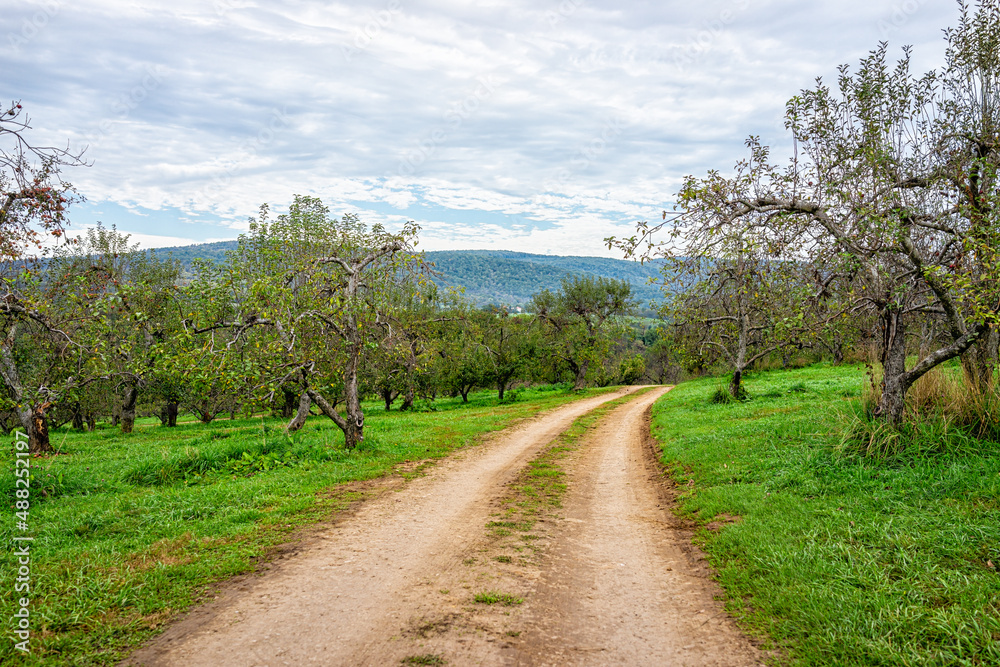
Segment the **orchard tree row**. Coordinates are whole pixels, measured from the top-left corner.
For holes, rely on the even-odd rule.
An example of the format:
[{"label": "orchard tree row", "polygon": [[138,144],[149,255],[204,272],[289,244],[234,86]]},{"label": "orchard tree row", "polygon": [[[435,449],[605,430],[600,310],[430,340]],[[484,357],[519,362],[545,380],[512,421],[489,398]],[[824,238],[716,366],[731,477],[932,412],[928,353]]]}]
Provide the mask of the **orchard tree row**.
[{"label": "orchard tree row", "polygon": [[207,424],[219,415],[274,410],[289,419],[288,430],[300,429],[311,412],[325,414],[343,431],[347,447],[353,448],[364,438],[363,398],[378,397],[388,410],[398,400],[401,409],[412,409],[416,400],[448,393],[466,400],[474,388],[494,387],[501,401],[516,382],[572,380],[577,389],[590,382],[634,381],[644,373],[621,324],[635,305],[627,283],[584,277],[567,280],[560,292],[543,291],[536,296],[533,315],[515,315],[499,309],[474,309],[457,294],[440,294],[429,278],[433,270],[414,249],[418,229],[411,223],[398,232],[364,224],[351,214],[335,220],[319,200],[298,196],[287,212],[274,217],[264,205],[225,263],[197,263],[194,278],[181,284],[179,264],[129,245],[128,236],[99,226],[47,253],[44,262],[9,252],[2,277],[0,372],[6,392],[0,400],[0,419],[5,430],[17,426],[28,431],[33,452],[47,451],[49,428],[70,422],[79,429],[93,429],[97,420],[109,418],[127,434],[141,414],[157,414],[166,427],[175,426],[179,414],[192,414]]}]

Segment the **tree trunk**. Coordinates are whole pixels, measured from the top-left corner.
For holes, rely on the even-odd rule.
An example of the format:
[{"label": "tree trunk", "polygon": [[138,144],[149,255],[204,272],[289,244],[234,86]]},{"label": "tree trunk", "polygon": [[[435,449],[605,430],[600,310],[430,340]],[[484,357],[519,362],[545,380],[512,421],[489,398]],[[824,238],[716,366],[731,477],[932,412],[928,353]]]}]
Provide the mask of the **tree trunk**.
[{"label": "tree trunk", "polygon": [[906,393],[912,381],[906,371],[906,327],[899,313],[893,309],[880,317],[883,340],[882,343],[881,358],[883,369],[882,392],[875,409],[875,416],[885,419],[890,425],[897,427],[902,423]]},{"label": "tree trunk", "polygon": [[164,406],[163,411],[166,417],[165,424],[168,427],[176,427],[179,410],[179,402],[175,400],[168,400]]},{"label": "tree trunk", "polygon": [[980,338],[977,343],[971,346],[962,356],[962,364],[967,380],[973,388],[981,393],[993,387],[995,380],[995,375],[998,362],[998,338],[1000,338],[1000,331],[991,326]]},{"label": "tree trunk", "polygon": [[96,428],[96,415],[92,412],[87,414],[86,423],[88,432],[93,432]]},{"label": "tree trunk", "polygon": [[729,391],[731,396],[736,399],[741,399],[743,390],[741,382],[743,373],[742,369],[738,368],[734,371],[729,387]]},{"label": "tree trunk", "polygon": [[[351,321],[352,337],[346,370],[344,386],[345,416],[339,420],[333,419],[344,432],[346,449],[351,450],[357,447],[363,440],[364,416],[360,401],[358,382],[358,373],[363,347],[356,321],[352,316]],[[353,291],[356,295],[356,285]],[[352,276],[353,281],[357,276]]]},{"label": "tree trunk", "polygon": [[283,388],[283,403],[280,412],[280,416],[284,419],[290,419],[296,412],[300,397],[293,392],[286,388]]},{"label": "tree trunk", "polygon": [[468,403],[468,396],[471,390],[471,386],[470,388],[459,388],[458,393],[462,396],[463,403]]},{"label": "tree trunk", "polygon": [[840,339],[836,339],[833,344],[833,350],[834,364],[839,365],[843,364],[844,360],[844,353],[843,344]]},{"label": "tree trunk", "polygon": [[747,356],[749,333],[749,317],[741,312],[739,319],[739,330],[733,376],[730,383],[729,390],[732,397],[738,400],[742,400],[745,395],[742,385],[742,380],[743,374],[747,365]]},{"label": "tree trunk", "polygon": [[384,402],[386,411],[391,411],[391,406],[394,401],[398,396],[398,393],[391,389],[383,388],[381,391],[381,396]]},{"label": "tree trunk", "polygon": [[52,452],[53,449],[50,443],[47,418],[45,414],[45,410],[49,404],[43,404],[42,406],[34,408],[31,415],[31,429],[29,432],[29,452],[33,454],[38,454]]},{"label": "tree trunk", "polygon": [[300,395],[296,414],[286,427],[289,432],[294,432],[301,429],[310,413],[310,409],[312,401],[307,391],[303,391]]},{"label": "tree trunk", "polygon": [[38,406],[27,406],[17,409],[18,418],[29,439],[29,453],[35,455],[53,452],[49,437],[48,423],[45,411],[51,404],[44,403]]},{"label": "tree trunk", "polygon": [[83,431],[85,427],[83,416],[82,412],[78,403],[73,406],[72,425],[75,430]]},{"label": "tree trunk", "polygon": [[120,409],[121,421],[121,429],[122,433],[130,433],[133,431],[135,419],[135,411],[138,395],[138,388],[134,385],[127,385],[126,390],[125,397]]},{"label": "tree trunk", "polygon": [[583,362],[575,366],[575,378],[573,390],[583,390],[586,386],[586,376],[589,369],[589,360],[584,360]]}]

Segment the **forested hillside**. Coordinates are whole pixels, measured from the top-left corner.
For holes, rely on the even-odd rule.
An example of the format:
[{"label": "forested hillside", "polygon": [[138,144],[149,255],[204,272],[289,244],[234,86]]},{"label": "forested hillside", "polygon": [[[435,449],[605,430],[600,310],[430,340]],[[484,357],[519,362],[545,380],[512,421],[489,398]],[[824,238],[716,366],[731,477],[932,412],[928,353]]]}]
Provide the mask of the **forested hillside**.
[{"label": "forested hillside", "polygon": [[471,250],[427,252],[427,257],[441,275],[437,280],[439,286],[464,286],[466,297],[479,304],[495,303],[506,305],[522,305],[529,301],[532,295],[543,289],[558,289],[564,277],[581,274],[618,279],[630,283],[643,308],[647,307],[650,301],[660,296],[659,286],[649,284],[650,279],[660,275],[656,265],[599,257],[553,256],[507,251]]},{"label": "forested hillside", "polygon": [[[441,287],[464,288],[466,297],[478,305],[492,304],[514,306],[527,304],[533,294],[543,289],[558,290],[564,277],[574,275],[587,275],[625,280],[631,284],[642,309],[647,308],[650,302],[660,297],[659,286],[649,284],[649,279],[660,276],[658,263],[641,264],[637,262],[598,257],[541,255],[510,251],[476,250],[434,251],[426,253],[426,259],[434,265],[437,275],[434,281]],[[236,240],[158,249],[157,254],[168,254],[181,261],[185,271],[189,271],[194,260],[199,258],[219,262],[224,260],[227,252],[236,248]]]}]

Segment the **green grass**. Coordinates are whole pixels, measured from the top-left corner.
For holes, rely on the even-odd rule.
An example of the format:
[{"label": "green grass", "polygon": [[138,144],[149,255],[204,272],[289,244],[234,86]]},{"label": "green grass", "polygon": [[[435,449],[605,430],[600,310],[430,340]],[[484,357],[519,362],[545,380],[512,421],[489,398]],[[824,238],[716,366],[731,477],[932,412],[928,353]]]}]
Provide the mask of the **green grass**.
[{"label": "green grass", "polygon": [[401,659],[401,664],[410,665],[443,665],[447,664],[445,659],[441,656],[436,654],[423,654],[419,655],[409,656]]},{"label": "green grass", "polygon": [[666,395],[654,408],[654,433],[663,446],[663,458],[681,487],[678,512],[702,526],[697,534],[727,594],[729,608],[747,629],[779,649],[776,661],[799,665],[1000,665],[1000,453],[994,448],[981,455],[939,455],[880,462],[844,455],[838,446],[864,379],[863,367],[819,367],[754,374],[745,381],[752,399],[744,403],[713,404],[717,378],[685,383]]},{"label": "green grass", "polygon": [[523,599],[507,593],[492,590],[475,594],[474,601],[478,603],[491,605],[496,604],[500,604],[506,606],[515,606],[523,603]]},{"label": "green grass", "polygon": [[[366,440],[353,453],[343,449],[343,436],[327,418],[313,417],[300,432],[288,438],[279,419],[218,420],[212,424],[186,423],[168,430],[152,420],[141,420],[130,437],[108,427],[86,435],[62,429],[51,434],[60,455],[33,460],[29,534],[33,536],[31,566],[31,655],[25,656],[13,650],[11,617],[17,597],[12,583],[16,560],[10,547],[0,553],[4,585],[0,591],[0,614],[4,619],[0,664],[39,664],[108,665],[123,659],[133,647],[152,636],[177,613],[211,594],[212,584],[253,569],[299,528],[325,520],[364,493],[345,484],[386,475],[399,463],[439,458],[515,421],[581,397],[560,386],[518,391],[518,401],[498,405],[494,392],[471,395],[469,405],[453,399],[437,401],[433,412],[402,413],[366,406]],[[9,500],[0,528],[3,543],[10,546],[15,535],[13,458],[11,448],[5,448],[0,489]]]}]

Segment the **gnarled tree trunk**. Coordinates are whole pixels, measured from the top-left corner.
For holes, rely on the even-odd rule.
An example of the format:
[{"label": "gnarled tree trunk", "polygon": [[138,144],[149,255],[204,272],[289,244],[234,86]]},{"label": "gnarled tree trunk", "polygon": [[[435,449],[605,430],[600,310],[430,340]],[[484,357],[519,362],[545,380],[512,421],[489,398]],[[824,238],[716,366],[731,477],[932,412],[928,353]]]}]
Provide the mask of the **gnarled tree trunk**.
[{"label": "gnarled tree trunk", "polygon": [[282,418],[287,419],[291,418],[295,414],[300,398],[295,393],[287,388],[283,388],[283,402],[280,413]]},{"label": "gnarled tree trunk", "polygon": [[897,426],[901,423],[905,406],[905,395],[914,380],[910,380],[906,368],[906,327],[898,310],[890,310],[879,319],[882,336],[881,360],[883,368],[882,393],[876,406],[875,415],[884,419],[893,426]]},{"label": "gnarled tree trunk", "polygon": [[39,405],[19,407],[16,411],[22,427],[28,436],[29,451],[33,456],[53,452],[49,437],[48,422],[45,412],[52,405],[49,403],[43,403]]},{"label": "gnarled tree trunk", "polygon": [[309,415],[312,402],[308,391],[304,391],[300,394],[297,411],[295,415],[286,427],[289,432],[294,432],[302,428],[305,424],[306,420]]},{"label": "gnarled tree trunk", "polygon": [[6,340],[0,343],[0,376],[7,388],[10,396],[17,404],[16,413],[22,427],[29,438],[29,452],[34,455],[46,453],[53,451],[49,438],[47,418],[45,412],[52,404],[45,402],[35,405],[25,394],[12,352],[13,342],[16,337],[16,325],[11,330]]},{"label": "gnarled tree trunk", "polygon": [[580,364],[572,364],[575,375],[573,390],[583,390],[586,386],[586,376],[589,369],[590,362],[589,359],[584,359]]},{"label": "gnarled tree trunk", "polygon": [[121,429],[122,433],[130,433],[133,431],[135,419],[135,411],[138,395],[138,387],[134,384],[127,384],[125,391],[125,395],[120,409],[121,423]]}]

